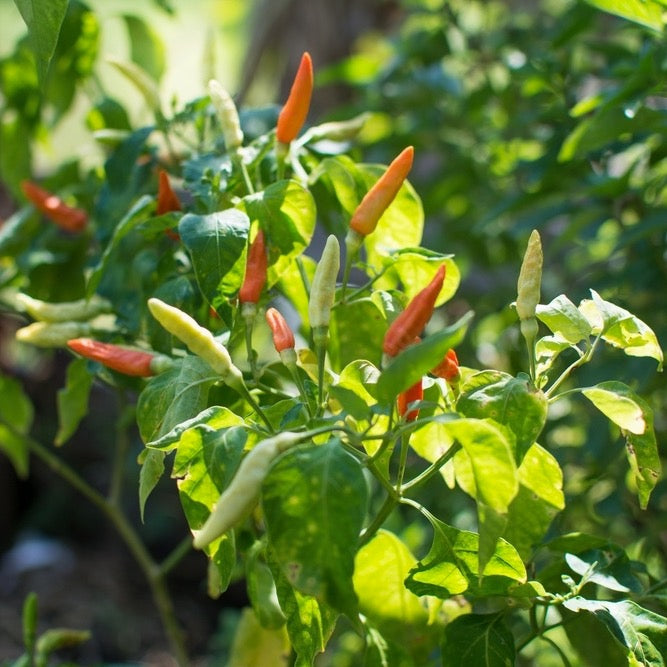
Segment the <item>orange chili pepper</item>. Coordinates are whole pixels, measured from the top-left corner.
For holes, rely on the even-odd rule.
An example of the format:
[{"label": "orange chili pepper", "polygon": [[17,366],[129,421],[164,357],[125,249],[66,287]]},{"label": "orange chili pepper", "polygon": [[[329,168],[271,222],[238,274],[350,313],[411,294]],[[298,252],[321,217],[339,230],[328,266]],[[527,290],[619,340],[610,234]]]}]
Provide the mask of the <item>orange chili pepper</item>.
[{"label": "orange chili pepper", "polygon": [[244,280],[239,292],[239,302],[256,304],[259,300],[266,282],[268,259],[265,244],[265,239],[263,231],[259,229],[256,236],[249,249]]},{"label": "orange chili pepper", "polygon": [[383,350],[389,357],[395,357],[399,352],[412,343],[422,330],[431,317],[437,297],[443,285],[445,276],[445,263],[439,268],[431,282],[414,297],[392,323],[385,334],[383,345]]},{"label": "orange chili pepper", "polygon": [[148,352],[124,348],[113,344],[101,342],[88,338],[79,338],[66,341],[69,348],[84,357],[99,362],[111,369],[129,376],[142,377],[148,377],[156,374],[157,370],[154,363],[156,359],[167,359]]},{"label": "orange chili pepper", "polygon": [[269,308],[265,313],[266,320],[272,332],[273,340],[276,351],[279,353],[287,349],[293,349],[295,346],[295,340],[293,332],[280,312],[274,308]]},{"label": "orange chili pepper", "polygon": [[444,379],[450,382],[457,381],[460,376],[459,364],[455,349],[448,350],[443,359],[436,367],[432,369],[431,373],[436,376]]},{"label": "orange chili pepper", "polygon": [[88,215],[84,210],[66,205],[57,195],[43,189],[34,183],[28,180],[21,181],[21,188],[27,199],[43,214],[63,230],[70,232],[80,232],[85,228],[88,220]]},{"label": "orange chili pepper", "polygon": [[173,211],[179,211],[183,208],[178,197],[174,192],[171,187],[168,175],[166,171],[160,168],[159,173],[159,179],[157,203],[157,215],[161,215]]},{"label": "orange chili pepper", "polygon": [[405,420],[408,422],[416,420],[419,414],[419,409],[413,409],[408,412],[407,411],[408,406],[413,402],[423,400],[424,393],[423,390],[422,379],[398,395],[397,400],[397,409],[400,417],[405,416]]},{"label": "orange chili pepper", "polygon": [[297,136],[305,121],[309,110],[313,86],[313,69],[312,62],[309,52],[304,52],[287,100],[284,105],[278,117],[276,136],[279,143],[288,144]]},{"label": "orange chili pepper", "polygon": [[365,195],[353,214],[350,223],[350,228],[362,236],[366,236],[374,231],[380,218],[396,196],[407,176],[413,164],[414,150],[410,145],[402,151],[392,162],[384,173]]}]

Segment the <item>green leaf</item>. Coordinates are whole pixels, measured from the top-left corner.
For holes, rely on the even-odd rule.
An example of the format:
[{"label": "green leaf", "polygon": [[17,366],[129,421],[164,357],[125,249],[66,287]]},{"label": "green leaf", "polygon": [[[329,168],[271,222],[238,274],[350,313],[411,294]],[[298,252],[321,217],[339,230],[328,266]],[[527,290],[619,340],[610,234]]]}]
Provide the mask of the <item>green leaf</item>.
[{"label": "green leaf", "polygon": [[445,626],[442,644],[442,667],[512,667],[515,663],[516,652],[512,633],[506,625],[502,614],[487,615],[475,614],[467,614],[456,618]]},{"label": "green leaf", "polygon": [[136,15],[123,15],[130,40],[132,60],[145,70],[154,80],[159,82],[165,70],[165,52],[164,45],[157,32],[143,20]]},{"label": "green leaf", "polygon": [[449,349],[457,346],[464,337],[469,322],[473,316],[473,312],[469,312],[456,322],[443,330],[429,336],[419,343],[408,347],[390,361],[389,365],[382,372],[377,384],[377,398],[381,403],[388,404],[392,402],[400,392],[413,385],[438,364]]},{"label": "green leaf", "polygon": [[226,667],[258,667],[263,666],[288,667],[289,648],[286,634],[284,630],[272,630],[263,628],[252,609],[247,608],[242,611],[241,618],[234,637]]},{"label": "green leaf", "polygon": [[141,467],[139,479],[139,498],[140,516],[143,523],[144,519],[145,505],[150,494],[154,489],[163,475],[165,468],[164,462],[165,454],[163,451],[155,450],[146,450],[141,460]]},{"label": "green leaf", "polygon": [[144,195],[136,202],[115,228],[111,239],[105,248],[99,261],[89,276],[86,288],[87,292],[87,297],[90,298],[96,291],[114,253],[122,240],[134,229],[140,224],[150,217],[150,213],[154,205],[154,201],[152,197]]},{"label": "green leaf", "polygon": [[589,337],[591,333],[591,325],[574,304],[564,295],[559,295],[546,305],[537,305],[536,312],[537,318],[546,324],[553,333],[561,337],[573,345]]},{"label": "green leaf", "polygon": [[577,554],[569,553],[565,554],[565,559],[569,567],[576,573],[582,576],[586,574],[587,580],[614,591],[621,592],[631,592],[640,593],[642,589],[642,583],[634,573],[632,564],[624,550],[615,544],[607,543],[603,549],[592,549]]},{"label": "green leaf", "polygon": [[498,538],[503,534],[506,526],[508,507],[518,492],[518,478],[512,444],[502,426],[490,420],[472,419],[467,418],[445,422],[447,434],[461,444],[463,451],[458,453],[455,458],[456,477],[458,482],[466,492],[476,499],[480,534],[479,557],[479,573],[486,575],[485,565],[493,553]]},{"label": "green leaf", "polygon": [[563,473],[556,459],[536,442],[530,448],[524,457],[518,469],[519,491],[508,508],[508,520],[503,537],[515,547],[524,560],[529,560],[533,552],[542,540],[556,514],[565,507],[565,501],[563,491]]},{"label": "green leaf", "polygon": [[566,608],[574,612],[584,611],[592,614],[603,624],[625,651],[631,665],[642,665],[648,667],[663,667],[664,657],[667,653],[667,618],[646,609],[631,601],[611,602],[606,601],[588,600],[581,597],[575,597],[563,603]]},{"label": "green leaf", "polygon": [[292,646],[297,656],[295,667],[311,667],[316,654],[323,652],[335,626],[338,613],[312,596],[303,595],[290,584],[274,554],[269,550],[269,564],[275,580],[277,596],[282,610],[286,618],[286,628]]},{"label": "green leaf", "polygon": [[20,435],[27,436],[33,421],[33,407],[18,381],[0,374],[0,448],[10,460],[19,478],[26,478],[28,474],[29,462],[29,451],[26,442]]},{"label": "green leaf", "polygon": [[463,385],[456,406],[458,411],[466,416],[481,419],[490,418],[508,427],[516,438],[516,460],[519,464],[526,452],[538,438],[546,422],[548,402],[543,392],[532,387],[528,377],[522,375],[516,378],[499,371],[482,371],[469,377]]},{"label": "green leaf", "polygon": [[664,26],[663,15],[663,8],[660,3],[653,0],[585,0],[591,5],[604,11],[626,19],[657,31],[661,32]]},{"label": "green leaf", "polygon": [[160,114],[161,105],[157,83],[146,70],[135,63],[123,61],[116,58],[107,56],[107,62],[111,65],[129,81],[134,85],[137,90],[142,96],[148,108],[156,114]]},{"label": "green leaf", "polygon": [[[366,253],[366,260],[369,266],[377,270],[382,268],[390,251],[420,246],[424,223],[424,214],[421,200],[411,184],[406,180],[399,191],[396,197],[381,217],[374,232],[365,237],[364,242]],[[367,191],[385,171],[387,167],[380,165],[362,165],[357,165],[358,169],[366,184]]]},{"label": "green leaf", "polygon": [[[18,201],[20,196],[20,184],[23,179],[30,178],[32,169],[31,130],[23,116],[16,114],[5,113],[0,121],[0,173],[4,181]],[[7,242],[5,236],[10,230],[14,232],[16,228],[8,228],[11,217],[0,230],[0,254],[12,254],[4,248]],[[25,209],[28,219],[26,223],[36,227],[36,217],[32,215],[32,209]],[[31,237],[21,239],[14,237],[15,240],[26,243]],[[26,216],[19,212],[18,215]]]},{"label": "green leaf", "polygon": [[303,254],[297,261],[292,262],[282,274],[278,284],[279,289],[295,308],[300,318],[301,322],[308,322],[308,310],[309,294],[305,286],[299,269],[301,268],[310,286],[316,269],[317,264],[315,260]]},{"label": "green leaf", "polygon": [[262,627],[269,629],[276,629],[285,625],[285,616],[281,610],[277,595],[275,582],[270,568],[261,558],[263,549],[261,543],[257,543],[249,551],[246,560],[246,575],[248,596],[258,620]]},{"label": "green leaf", "polygon": [[151,379],[139,397],[137,407],[137,420],[141,436],[144,442],[151,442],[157,440],[182,422],[201,412],[206,406],[210,386],[220,378],[213,372],[208,364],[197,357],[189,355],[185,357],[171,369]]},{"label": "green leaf", "polygon": [[247,196],[238,204],[238,208],[246,213],[251,222],[258,221],[266,236],[269,263],[267,275],[267,287],[273,286],[287,269],[295,258],[301,255],[310,242],[315,228],[316,214],[315,202],[310,192],[296,181],[288,180],[275,183],[269,186],[263,191]]},{"label": "green leaf", "polygon": [[186,214],[181,220],[178,229],[181,238],[191,257],[196,278],[202,292],[211,305],[215,307],[235,295],[242,283],[245,270],[245,258],[247,241],[250,224],[248,217],[242,212],[236,209],[228,209],[207,215]]},{"label": "green leaf", "polygon": [[359,601],[359,610],[380,628],[389,626],[395,631],[401,631],[405,626],[426,624],[428,613],[417,596],[405,587],[404,581],[412,568],[416,566],[417,561],[408,548],[395,534],[381,529],[356,555],[353,582]]},{"label": "green leaf", "polygon": [[88,406],[89,396],[93,381],[93,377],[87,370],[88,362],[84,359],[76,359],[70,363],[67,369],[65,387],[58,391],[57,398],[58,407],[59,427],[55,439],[55,443],[58,447],[63,444],[71,437],[78,427],[79,423],[88,412]]},{"label": "green leaf", "polygon": [[582,301],[579,308],[591,325],[593,335],[601,334],[602,339],[615,347],[620,348],[629,356],[648,357],[656,359],[661,370],[663,362],[663,353],[655,334],[645,323],[628,311],[614,304],[602,299],[595,291],[591,290],[593,299]]},{"label": "green leaf", "polygon": [[650,406],[626,385],[616,381],[608,381],[583,390],[582,393],[606,416],[621,428],[626,440],[626,449],[628,458],[637,486],[641,508],[646,508],[652,491],[660,477],[662,468],[653,423],[653,412]]},{"label": "green leaf", "polygon": [[382,358],[382,346],[386,322],[384,314],[375,302],[370,297],[349,302],[342,303],[333,309],[330,325],[330,334],[329,351],[332,367],[337,370],[358,359],[370,361],[374,365],[379,366]]},{"label": "green leaf", "polygon": [[347,365],[341,372],[336,383],[328,388],[331,394],[354,419],[363,420],[369,418],[370,406],[377,403],[368,390],[368,386],[376,384],[379,373],[376,367],[367,361],[358,359]]},{"label": "green leaf", "polygon": [[15,4],[28,28],[30,42],[35,58],[39,80],[43,85],[57,43],[61,27],[67,11],[68,0],[50,0],[46,2],[38,0],[15,0]]},{"label": "green leaf", "polygon": [[45,657],[56,651],[69,647],[76,646],[90,639],[91,633],[86,630],[77,630],[65,628],[53,628],[46,631],[37,638],[36,648],[37,662],[40,663],[40,659]]},{"label": "green leaf", "polygon": [[352,583],[356,546],[365,515],[368,490],[359,462],[344,450],[339,440],[333,439],[323,445],[300,447],[288,451],[275,463],[264,481],[262,489],[262,501],[270,544],[290,583],[302,593],[311,595],[354,618],[357,602]]},{"label": "green leaf", "polygon": [[[439,421],[433,421],[426,424],[417,430],[411,435],[409,443],[411,448],[420,456],[429,462],[433,463],[446,453],[454,443],[453,437],[449,433],[445,424]],[[454,488],[455,484],[454,469],[454,463],[452,459],[440,469],[440,473],[449,488]]]},{"label": "green leaf", "polygon": [[415,566],[411,569],[405,581],[405,586],[418,596],[431,595],[441,599],[464,593],[468,595],[504,595],[517,582],[524,583],[527,579],[525,567],[518,553],[509,543],[502,539],[497,542],[495,549],[484,570],[484,579],[480,582],[481,574],[479,567],[479,535],[472,532],[459,530],[440,521],[432,516],[428,516],[434,532],[432,545],[427,555]]}]

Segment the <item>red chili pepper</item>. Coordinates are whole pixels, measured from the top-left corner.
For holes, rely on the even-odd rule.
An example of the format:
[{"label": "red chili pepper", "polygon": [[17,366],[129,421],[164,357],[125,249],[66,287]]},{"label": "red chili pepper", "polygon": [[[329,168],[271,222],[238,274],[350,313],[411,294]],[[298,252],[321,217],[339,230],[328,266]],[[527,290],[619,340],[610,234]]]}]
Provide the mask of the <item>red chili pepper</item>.
[{"label": "red chili pepper", "polygon": [[431,373],[436,376],[444,379],[450,382],[458,380],[460,376],[459,364],[455,349],[449,349],[442,361],[434,368],[432,369]]},{"label": "red chili pepper", "polygon": [[431,317],[437,297],[443,285],[445,276],[445,267],[443,263],[439,268],[431,282],[415,296],[391,324],[384,337],[383,350],[388,356],[393,357],[415,340]]},{"label": "red chili pepper", "polygon": [[305,121],[309,110],[313,87],[313,69],[312,62],[309,52],[304,52],[287,100],[280,113],[277,124],[276,137],[280,143],[288,144],[297,136]]},{"label": "red chili pepper", "polygon": [[21,182],[22,190],[26,197],[37,209],[58,226],[62,229],[69,232],[80,232],[85,228],[88,220],[88,215],[84,210],[69,206],[62,201],[59,197],[43,189],[31,181],[25,180]]},{"label": "red chili pepper", "polygon": [[406,413],[408,406],[413,402],[423,400],[424,393],[423,390],[422,379],[398,395],[397,400],[397,406],[398,412],[401,417],[405,416],[405,420],[408,422],[416,420],[419,414],[419,409],[413,409]]},{"label": "red chili pepper", "polygon": [[295,340],[293,332],[280,312],[274,308],[269,308],[265,313],[266,320],[272,332],[273,340],[276,351],[279,353],[287,349],[293,349],[295,346]]},{"label": "red chili pepper", "polygon": [[168,175],[166,171],[160,168],[159,173],[159,179],[157,203],[157,215],[161,215],[173,211],[179,211],[183,208],[178,197],[174,192],[171,187]]},{"label": "red chili pepper", "polygon": [[152,365],[156,358],[154,354],[138,350],[127,349],[113,344],[101,342],[88,338],[78,338],[67,341],[67,345],[81,356],[101,363],[111,369],[130,376],[144,377],[153,376],[156,372]]},{"label": "red chili pepper", "polygon": [[266,282],[268,261],[265,244],[264,232],[260,229],[257,234],[249,249],[244,280],[239,292],[239,303],[258,303]]},{"label": "red chili pepper", "polygon": [[402,151],[392,162],[384,173],[365,195],[353,214],[350,223],[350,228],[362,236],[366,236],[374,231],[380,218],[396,196],[407,176],[412,166],[414,154],[413,146],[409,146]]}]

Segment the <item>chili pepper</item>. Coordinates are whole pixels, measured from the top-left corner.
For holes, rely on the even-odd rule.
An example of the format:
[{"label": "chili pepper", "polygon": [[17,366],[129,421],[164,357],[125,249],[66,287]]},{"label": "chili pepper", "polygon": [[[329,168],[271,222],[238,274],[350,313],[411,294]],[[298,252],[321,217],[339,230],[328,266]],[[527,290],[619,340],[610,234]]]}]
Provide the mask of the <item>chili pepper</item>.
[{"label": "chili pepper", "polygon": [[82,209],[69,206],[62,201],[59,197],[43,189],[34,183],[28,180],[21,181],[22,190],[27,199],[43,214],[63,230],[74,233],[82,231],[86,227],[88,219],[87,213]]},{"label": "chili pepper", "polygon": [[333,235],[328,236],[320,261],[317,265],[311,286],[309,301],[309,316],[310,326],[313,331],[324,328],[328,328],[330,320],[330,313],[334,301],[337,276],[340,266],[340,247],[337,238]]},{"label": "chili pepper", "polygon": [[279,115],[277,124],[276,135],[277,141],[283,144],[288,144],[297,136],[307,117],[311,99],[313,86],[313,71],[312,62],[309,52],[304,52],[287,100],[284,105]]},{"label": "chili pepper", "polygon": [[272,332],[273,340],[276,351],[279,353],[289,349],[294,349],[295,345],[295,340],[293,332],[280,312],[274,308],[269,308],[265,314],[266,320]]},{"label": "chili pepper", "polygon": [[421,379],[406,390],[400,393],[397,398],[397,408],[399,416],[405,417],[405,421],[410,422],[416,420],[419,414],[419,409],[413,409],[408,412],[408,407],[412,402],[424,400],[423,399],[424,394],[422,381]]},{"label": "chili pepper", "polygon": [[243,304],[249,303],[255,305],[257,304],[261,296],[265,283],[266,283],[268,259],[266,251],[265,238],[263,231],[259,229],[254,240],[250,245],[246,266],[244,280],[239,292],[239,301]]},{"label": "chili pepper", "polygon": [[16,339],[21,342],[29,343],[40,347],[51,348],[64,347],[70,339],[77,338],[83,336],[90,335],[92,330],[89,324],[82,322],[35,322],[16,331]]},{"label": "chili pepper", "polygon": [[242,145],[244,137],[241,127],[237,109],[235,104],[232,98],[225,88],[217,81],[213,79],[208,82],[208,89],[211,100],[217,112],[217,115],[221,128],[225,145],[228,151],[233,151]]},{"label": "chili pepper", "polygon": [[161,215],[173,211],[180,211],[182,207],[181,203],[179,199],[172,189],[169,180],[168,173],[163,169],[159,169],[159,180],[157,204],[157,215]]},{"label": "chili pepper", "polygon": [[222,378],[225,383],[245,395],[247,392],[241,371],[234,365],[227,350],[223,345],[216,341],[210,331],[201,326],[191,317],[179,309],[169,305],[156,298],[152,298],[147,301],[149,309],[157,321],[170,333],[184,343],[191,351],[209,364]]},{"label": "chili pepper", "polygon": [[126,375],[138,377],[149,377],[165,370],[171,366],[171,360],[166,357],[143,351],[125,348],[117,345],[102,342],[87,338],[77,338],[67,341],[68,347],[83,357],[99,362],[111,369]]},{"label": "chili pepper", "polygon": [[541,278],[542,274],[543,256],[540,237],[537,230],[532,230],[522,264],[517,284],[517,294],[516,307],[520,320],[527,320],[535,317],[536,307],[540,300]]},{"label": "chili pepper", "polygon": [[389,327],[384,337],[383,350],[388,356],[394,357],[402,350],[414,341],[415,337],[421,332],[431,316],[439,293],[443,286],[445,275],[445,263],[440,267],[431,282],[412,299],[404,310],[396,318]]},{"label": "chili pepper", "polygon": [[194,531],[194,548],[201,549],[232,528],[251,512],[258,501],[262,483],[268,472],[272,463],[279,454],[305,437],[300,433],[284,432],[260,442],[244,457],[231,483],[219,498],[201,529]]},{"label": "chili pepper", "polygon": [[458,358],[454,349],[448,350],[443,359],[436,367],[432,369],[431,373],[436,376],[444,379],[449,382],[456,382],[460,378],[460,374]]},{"label": "chili pepper", "polygon": [[88,320],[102,313],[111,312],[112,308],[111,303],[105,299],[97,295],[88,300],[83,299],[69,302],[59,302],[55,303],[42,301],[20,292],[15,294],[16,303],[36,320],[48,322],[66,322]]},{"label": "chili pepper", "polygon": [[402,151],[392,162],[376,183],[371,187],[355,210],[350,221],[350,229],[363,237],[367,236],[374,231],[381,216],[396,197],[412,166],[414,154],[413,146],[409,146]]}]

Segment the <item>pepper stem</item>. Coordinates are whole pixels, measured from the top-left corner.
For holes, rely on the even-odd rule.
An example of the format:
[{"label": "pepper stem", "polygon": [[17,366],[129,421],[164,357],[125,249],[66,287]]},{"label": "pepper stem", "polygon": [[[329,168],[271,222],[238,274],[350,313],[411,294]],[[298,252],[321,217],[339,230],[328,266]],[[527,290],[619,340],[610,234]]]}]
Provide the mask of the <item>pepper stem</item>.
[{"label": "pepper stem", "polygon": [[316,327],[313,331],[313,340],[316,351],[318,364],[318,403],[317,416],[321,416],[324,411],[324,381],[325,361],[328,342],[328,327]]}]

